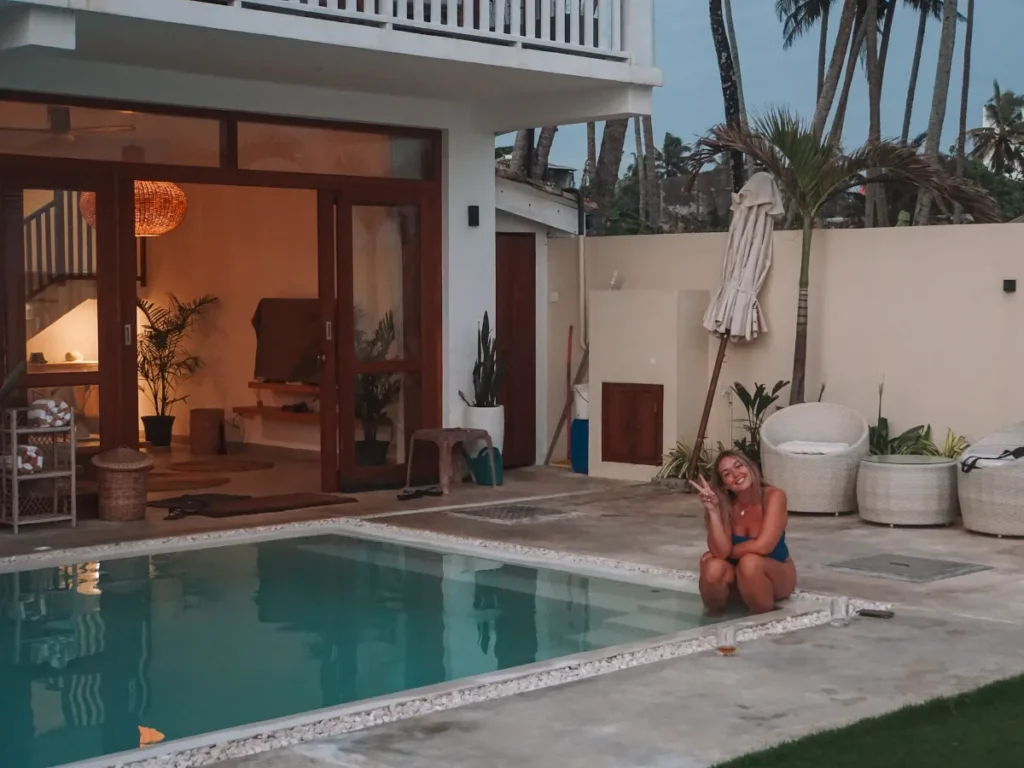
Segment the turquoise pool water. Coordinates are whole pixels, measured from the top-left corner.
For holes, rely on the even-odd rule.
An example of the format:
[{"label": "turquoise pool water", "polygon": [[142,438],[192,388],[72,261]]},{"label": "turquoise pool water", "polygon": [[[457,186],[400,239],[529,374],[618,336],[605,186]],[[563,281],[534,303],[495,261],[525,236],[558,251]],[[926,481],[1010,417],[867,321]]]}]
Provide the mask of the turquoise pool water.
[{"label": "turquoise pool water", "polygon": [[42,768],[136,748],[147,742],[175,739],[346,703],[697,627],[704,623],[698,596],[567,573],[342,536],[327,535],[87,563],[0,575],[0,764],[4,768]]}]

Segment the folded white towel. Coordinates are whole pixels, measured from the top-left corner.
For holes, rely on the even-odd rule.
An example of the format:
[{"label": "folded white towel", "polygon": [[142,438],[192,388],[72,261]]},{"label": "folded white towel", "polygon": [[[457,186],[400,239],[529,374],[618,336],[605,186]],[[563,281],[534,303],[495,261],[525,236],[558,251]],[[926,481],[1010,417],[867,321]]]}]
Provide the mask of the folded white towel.
[{"label": "folded white towel", "polygon": [[805,455],[828,455],[840,453],[849,448],[849,443],[820,442],[795,440],[783,443],[778,446],[778,450],[787,453]]}]

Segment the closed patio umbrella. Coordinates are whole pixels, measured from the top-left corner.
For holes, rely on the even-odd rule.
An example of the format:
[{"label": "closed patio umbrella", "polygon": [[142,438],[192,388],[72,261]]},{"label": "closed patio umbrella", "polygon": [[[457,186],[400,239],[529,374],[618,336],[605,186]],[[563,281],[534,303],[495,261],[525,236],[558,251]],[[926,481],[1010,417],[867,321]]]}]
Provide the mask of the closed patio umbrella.
[{"label": "closed patio umbrella", "polygon": [[687,476],[693,478],[704,437],[729,338],[751,340],[768,328],[758,301],[758,294],[764,283],[773,258],[773,222],[785,213],[782,197],[774,178],[769,173],[759,172],[754,174],[739,192],[733,194],[732,215],[722,275],[722,283],[706,311],[703,322],[705,328],[720,337],[720,344]]}]

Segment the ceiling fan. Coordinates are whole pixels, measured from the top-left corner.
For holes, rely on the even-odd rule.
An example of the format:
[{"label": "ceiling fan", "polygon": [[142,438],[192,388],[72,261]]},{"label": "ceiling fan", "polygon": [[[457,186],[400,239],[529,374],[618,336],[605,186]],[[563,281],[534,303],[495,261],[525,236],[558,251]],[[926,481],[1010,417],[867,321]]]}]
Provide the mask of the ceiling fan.
[{"label": "ceiling fan", "polygon": [[80,136],[132,132],[136,130],[135,126],[127,124],[117,125],[82,126],[72,126],[70,108],[63,106],[46,105],[48,127],[42,128],[6,127],[0,126],[0,132],[8,133],[47,134],[51,138],[66,142],[74,142]]}]

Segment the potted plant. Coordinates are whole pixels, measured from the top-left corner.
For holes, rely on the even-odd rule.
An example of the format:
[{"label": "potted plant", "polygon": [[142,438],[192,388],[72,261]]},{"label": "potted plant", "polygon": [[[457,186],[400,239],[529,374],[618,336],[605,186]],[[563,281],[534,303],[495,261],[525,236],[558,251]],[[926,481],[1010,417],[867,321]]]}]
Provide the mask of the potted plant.
[{"label": "potted plant", "polygon": [[[387,412],[398,402],[401,391],[401,379],[394,373],[357,373],[355,384],[355,416],[362,428],[362,439],[355,442],[355,459],[357,466],[381,466],[386,464],[391,439],[380,440],[380,428],[392,424]],[[371,335],[360,329],[359,318],[361,314],[357,309],[355,337],[355,357],[358,362],[386,360],[397,337],[393,312],[389,311],[381,318]]]},{"label": "potted plant", "polygon": [[196,320],[210,306],[219,301],[215,296],[205,295],[186,303],[171,295],[169,308],[142,299],[138,299],[138,307],[147,320],[138,337],[137,363],[140,391],[144,392],[154,408],[154,414],[142,417],[146,439],[153,447],[166,447],[170,445],[174,416],[169,412],[174,404],[187,401],[188,395],[177,395],[179,384],[194,375],[202,365],[201,359],[187,350],[184,343]]},{"label": "potted plant", "polygon": [[[473,395],[472,402],[461,390],[459,394],[466,405],[465,424],[467,428],[484,429],[490,434],[493,446],[499,451],[503,451],[504,425],[504,407],[497,402],[500,388],[505,372],[505,365],[497,355],[495,339],[491,331],[488,314],[485,312],[482,323],[478,329],[477,348],[477,356],[473,371]],[[471,456],[479,453],[480,446],[474,446]]]}]

